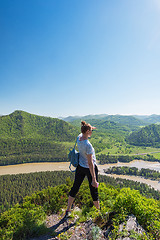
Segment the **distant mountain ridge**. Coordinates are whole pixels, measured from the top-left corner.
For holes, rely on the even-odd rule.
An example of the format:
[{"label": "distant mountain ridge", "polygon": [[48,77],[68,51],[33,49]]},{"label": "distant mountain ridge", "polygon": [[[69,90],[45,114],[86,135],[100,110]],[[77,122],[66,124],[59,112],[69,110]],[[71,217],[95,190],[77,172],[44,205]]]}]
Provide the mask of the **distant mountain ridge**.
[{"label": "distant mountain ridge", "polygon": [[60,118],[64,120],[64,121],[71,122],[77,119],[84,119],[82,118],[89,119],[104,119],[108,120],[108,119],[112,120],[114,119],[115,121],[119,121],[123,119],[131,119],[135,118],[142,121],[144,123],[155,123],[160,122],[160,115],[155,114],[149,115],[125,115],[117,114],[113,115],[105,114],[98,114],[94,115],[90,115],[74,116],[69,116],[64,118]]},{"label": "distant mountain ridge", "polygon": [[86,120],[89,119],[102,119],[106,117],[107,116],[109,115],[105,114],[96,114],[98,115],[93,115],[79,116],[69,116],[65,118],[60,118],[63,119],[64,121],[71,122],[75,120],[85,118]]},{"label": "distant mountain ridge", "polygon": [[160,115],[152,114],[154,115],[147,116],[144,120],[151,124],[154,123],[152,124],[156,123],[160,123]]},{"label": "distant mountain ridge", "polygon": [[74,122],[83,120],[91,122],[93,120],[109,121],[112,122],[122,125],[129,128],[131,131],[136,130],[140,127],[143,126],[149,125],[150,123],[144,121],[133,116],[117,115],[113,115],[102,114],[98,115],[89,115],[80,117],[76,116],[71,117],[63,118],[64,121],[67,121],[73,124],[74,124]]}]

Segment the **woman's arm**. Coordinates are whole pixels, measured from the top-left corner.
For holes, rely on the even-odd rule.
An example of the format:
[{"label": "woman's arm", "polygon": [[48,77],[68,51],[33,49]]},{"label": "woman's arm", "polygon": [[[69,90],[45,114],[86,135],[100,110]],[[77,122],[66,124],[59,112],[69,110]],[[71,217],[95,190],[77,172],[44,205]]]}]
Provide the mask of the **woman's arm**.
[{"label": "woman's arm", "polygon": [[92,154],[88,154],[87,157],[89,167],[91,175],[92,175],[92,186],[96,188],[97,188],[98,184],[97,186],[98,183],[96,179],[96,177],[94,167],[92,156]]}]

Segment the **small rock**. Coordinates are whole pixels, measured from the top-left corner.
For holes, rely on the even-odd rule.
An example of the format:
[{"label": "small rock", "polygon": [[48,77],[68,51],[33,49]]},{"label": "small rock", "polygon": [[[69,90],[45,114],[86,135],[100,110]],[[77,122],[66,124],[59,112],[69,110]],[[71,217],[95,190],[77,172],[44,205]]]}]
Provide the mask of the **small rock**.
[{"label": "small rock", "polygon": [[[140,234],[144,234],[142,233],[146,231],[141,227],[137,221],[135,216],[133,215],[129,215],[126,220],[126,222],[122,222],[124,223],[120,224],[119,229],[119,234],[122,235],[122,236],[118,237],[117,240],[131,240],[130,236],[130,232],[133,231],[136,233],[142,235]],[[125,236],[123,236],[123,232],[124,229],[125,231]]]}]

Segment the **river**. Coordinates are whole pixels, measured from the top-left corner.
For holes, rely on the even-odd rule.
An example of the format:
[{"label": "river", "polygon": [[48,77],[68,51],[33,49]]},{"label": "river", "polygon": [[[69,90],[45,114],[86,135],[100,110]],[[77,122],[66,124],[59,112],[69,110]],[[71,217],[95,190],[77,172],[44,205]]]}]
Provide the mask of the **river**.
[{"label": "river", "polygon": [[[30,163],[13,165],[5,166],[0,166],[0,175],[12,174],[29,173],[33,172],[50,171],[58,171],[65,170],[65,171],[69,170],[69,162],[42,162],[40,163]],[[156,162],[151,162],[140,160],[135,160],[129,163],[120,163],[99,165],[98,163],[99,174],[104,175],[106,175],[103,169],[106,169],[113,166],[124,166],[142,168],[148,168],[154,170],[160,171],[160,163]],[[131,180],[140,182],[145,183],[156,189],[160,191],[160,182],[142,178],[143,177],[131,176],[120,175],[112,174],[114,175],[107,174],[107,176],[117,177]]]},{"label": "river", "polygon": [[160,163],[158,162],[152,162],[140,160],[134,160],[128,163],[124,163],[120,162],[112,164],[110,164],[98,165],[98,167],[100,174],[110,176],[116,178],[121,178],[135,181],[147,184],[154,188],[155,189],[160,191],[160,182],[147,179],[137,176],[120,175],[112,174],[106,174],[104,173],[104,169],[106,169],[110,167],[116,166],[118,167],[122,166],[135,167],[139,169],[144,168],[148,169],[148,168],[152,170],[160,171]]}]

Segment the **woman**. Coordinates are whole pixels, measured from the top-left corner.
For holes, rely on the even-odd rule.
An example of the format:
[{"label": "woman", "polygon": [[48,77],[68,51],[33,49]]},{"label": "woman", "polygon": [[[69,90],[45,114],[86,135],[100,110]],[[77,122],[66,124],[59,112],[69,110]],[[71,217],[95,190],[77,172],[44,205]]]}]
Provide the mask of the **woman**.
[{"label": "woman", "polygon": [[90,126],[92,125],[88,124],[84,121],[82,121],[81,124],[81,133],[78,137],[77,140],[77,144],[79,152],[79,164],[76,170],[74,183],[69,194],[68,202],[68,206],[66,212],[65,217],[67,217],[71,211],[71,207],[77,193],[85,177],[86,176],[87,176],[89,183],[90,190],[94,205],[99,210],[100,206],[98,198],[98,169],[96,163],[96,158],[94,149],[92,145],[89,141],[88,139],[92,134],[92,130],[97,128]]}]

